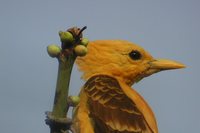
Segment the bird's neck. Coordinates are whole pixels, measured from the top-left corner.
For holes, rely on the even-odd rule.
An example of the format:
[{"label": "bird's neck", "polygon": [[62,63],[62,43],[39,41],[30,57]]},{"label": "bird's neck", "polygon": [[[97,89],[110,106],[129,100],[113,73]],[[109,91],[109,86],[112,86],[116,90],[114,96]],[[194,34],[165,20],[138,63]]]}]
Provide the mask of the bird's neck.
[{"label": "bird's neck", "polygon": [[96,73],[91,76],[100,75],[106,75],[114,78],[121,82],[122,82],[128,85],[128,86],[132,86],[135,82],[133,79],[127,76],[127,77],[120,74],[115,74],[117,73],[113,74],[113,73],[102,72],[100,73]]}]

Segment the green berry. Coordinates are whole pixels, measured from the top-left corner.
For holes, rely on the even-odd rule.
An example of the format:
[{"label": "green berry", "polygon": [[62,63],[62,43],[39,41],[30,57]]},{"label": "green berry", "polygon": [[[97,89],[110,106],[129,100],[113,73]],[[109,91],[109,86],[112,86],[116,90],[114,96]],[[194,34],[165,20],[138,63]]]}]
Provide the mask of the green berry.
[{"label": "green berry", "polygon": [[75,52],[77,56],[85,56],[87,53],[87,48],[85,46],[81,45],[77,45],[74,49]]},{"label": "green berry", "polygon": [[87,46],[89,42],[90,41],[86,38],[82,38],[81,43],[81,45]]},{"label": "green berry", "polygon": [[60,31],[59,34],[61,42],[71,42],[71,44],[74,40],[74,39],[73,35],[69,32],[64,32]]},{"label": "green berry", "polygon": [[69,98],[73,105],[74,106],[79,105],[77,104],[81,101],[80,100],[79,96],[69,96]]},{"label": "green berry", "polygon": [[61,52],[61,48],[59,46],[52,44],[53,45],[49,45],[47,48],[47,51],[49,55],[49,56],[53,57],[57,57],[60,53]]}]

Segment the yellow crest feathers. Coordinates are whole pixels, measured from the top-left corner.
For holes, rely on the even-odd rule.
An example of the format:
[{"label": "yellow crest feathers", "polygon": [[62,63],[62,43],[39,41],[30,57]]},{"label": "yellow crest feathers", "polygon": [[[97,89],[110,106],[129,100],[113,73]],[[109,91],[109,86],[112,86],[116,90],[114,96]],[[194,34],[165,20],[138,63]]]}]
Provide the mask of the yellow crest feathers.
[{"label": "yellow crest feathers", "polygon": [[79,70],[83,72],[83,76],[82,77],[83,79],[87,79],[91,76],[98,73],[106,73],[109,66],[110,64],[110,67],[117,67],[117,65],[112,62],[122,63],[121,64],[125,61],[120,58],[119,54],[123,55],[123,52],[127,52],[124,50],[129,50],[129,47],[134,45],[132,43],[127,41],[121,40],[96,40],[98,41],[93,41],[89,43],[87,47],[88,49],[88,53],[86,56],[77,58],[76,62],[78,65]]}]

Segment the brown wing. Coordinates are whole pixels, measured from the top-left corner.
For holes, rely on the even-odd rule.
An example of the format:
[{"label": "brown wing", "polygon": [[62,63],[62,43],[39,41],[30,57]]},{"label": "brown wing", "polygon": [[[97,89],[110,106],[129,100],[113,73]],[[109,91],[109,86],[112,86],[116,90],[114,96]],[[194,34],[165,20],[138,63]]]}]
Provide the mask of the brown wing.
[{"label": "brown wing", "polygon": [[151,129],[149,128],[148,124],[145,120],[143,115],[138,109],[135,103],[128,97],[125,94],[121,88],[117,80],[109,76],[103,75],[100,75],[92,77],[85,83],[84,90],[85,91],[87,96],[88,96],[88,103],[90,112],[90,116],[93,120],[95,124],[95,133],[153,133]]}]

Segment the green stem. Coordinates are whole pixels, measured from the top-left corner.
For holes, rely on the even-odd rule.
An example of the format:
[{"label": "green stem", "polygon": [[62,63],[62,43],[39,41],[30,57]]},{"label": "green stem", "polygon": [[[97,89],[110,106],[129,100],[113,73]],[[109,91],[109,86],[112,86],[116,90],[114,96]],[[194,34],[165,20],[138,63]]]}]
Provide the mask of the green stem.
[{"label": "green stem", "polygon": [[67,100],[69,88],[70,77],[73,65],[74,59],[69,57],[69,58],[63,61],[59,61],[58,75],[57,80],[56,91],[54,101],[53,111],[52,114],[56,117],[66,117],[67,109]]},{"label": "green stem", "polygon": [[[70,79],[73,66],[75,60],[77,55],[81,56],[79,52],[75,51],[74,48],[81,42],[82,38],[82,33],[86,28],[86,26],[81,29],[76,27],[73,27],[69,29],[65,32],[59,32],[61,42],[62,50],[57,46],[53,45],[47,47],[47,51],[50,56],[53,57],[57,57],[59,63],[57,79],[56,91],[55,93],[53,109],[51,113],[47,113],[47,117],[46,122],[50,127],[51,133],[59,133],[68,132],[71,128],[72,123],[71,119],[67,118],[67,114],[70,104],[68,101],[69,100],[68,96]],[[86,51],[86,47],[83,47],[85,48],[81,49]],[[63,123],[63,119],[65,123]]]},{"label": "green stem", "polygon": [[[59,62],[58,73],[57,80],[56,91],[54,100],[54,104],[53,108],[52,115],[57,118],[66,118],[66,117],[68,110],[67,98],[68,96],[69,86],[71,73],[76,56],[73,54],[66,54],[68,55],[60,54],[62,55],[58,58]],[[51,129],[51,133],[62,133],[58,130],[60,129]]]}]

